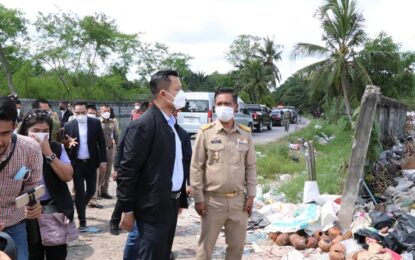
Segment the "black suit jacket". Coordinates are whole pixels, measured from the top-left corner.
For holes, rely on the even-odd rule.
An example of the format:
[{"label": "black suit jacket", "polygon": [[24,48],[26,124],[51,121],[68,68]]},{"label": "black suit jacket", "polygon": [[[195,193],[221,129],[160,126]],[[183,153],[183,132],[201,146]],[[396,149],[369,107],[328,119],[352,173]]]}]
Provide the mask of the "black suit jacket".
[{"label": "black suit jacket", "polygon": [[[91,162],[97,169],[100,163],[107,161],[106,156],[105,137],[101,125],[100,121],[98,119],[87,117],[87,135],[88,149],[90,157]],[[64,129],[64,136],[68,135],[73,138],[77,138],[78,144],[80,140],[79,135],[79,130],[78,121],[75,119],[65,124]],[[76,146],[71,148],[67,151],[70,159],[72,163],[75,163],[78,156],[79,144]]]},{"label": "black suit jacket", "polygon": [[60,112],[59,115],[60,115],[61,127],[63,127],[64,126],[67,121],[68,123],[69,118],[74,114],[69,110],[66,110],[64,114],[63,115],[62,117]]},{"label": "black suit jacket", "polygon": [[[162,113],[155,104],[137,120],[131,121],[127,128],[123,132],[114,164],[116,168],[119,163],[119,169],[117,179],[118,184],[117,191],[117,195],[121,208],[123,212],[129,212],[134,211],[135,217],[139,220],[149,222],[162,222],[172,216],[165,214],[165,208],[171,204],[172,177],[175,157],[175,136],[173,131],[167,122]],[[185,176],[181,190],[180,207],[187,207],[186,182],[188,178],[190,165],[191,151],[190,139],[187,132],[176,125],[182,143],[183,157],[183,167]],[[189,139],[183,140],[186,136]]]}]

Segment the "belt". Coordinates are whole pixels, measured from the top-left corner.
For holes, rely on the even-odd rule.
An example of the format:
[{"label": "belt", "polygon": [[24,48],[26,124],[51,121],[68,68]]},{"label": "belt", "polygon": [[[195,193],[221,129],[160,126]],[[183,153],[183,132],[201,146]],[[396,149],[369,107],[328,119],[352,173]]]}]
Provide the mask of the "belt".
[{"label": "belt", "polygon": [[239,191],[235,191],[226,193],[215,192],[209,191],[205,191],[206,194],[207,192],[207,194],[212,196],[217,197],[232,198],[238,196],[240,194],[241,194],[243,193]]},{"label": "belt", "polygon": [[87,163],[91,160],[89,159],[78,159],[76,160],[84,163]]},{"label": "belt", "polygon": [[113,149],[113,147],[106,147],[107,150],[109,150]]},{"label": "belt", "polygon": [[180,199],[181,191],[176,191],[178,192],[171,192],[171,198],[177,200],[179,197]]}]

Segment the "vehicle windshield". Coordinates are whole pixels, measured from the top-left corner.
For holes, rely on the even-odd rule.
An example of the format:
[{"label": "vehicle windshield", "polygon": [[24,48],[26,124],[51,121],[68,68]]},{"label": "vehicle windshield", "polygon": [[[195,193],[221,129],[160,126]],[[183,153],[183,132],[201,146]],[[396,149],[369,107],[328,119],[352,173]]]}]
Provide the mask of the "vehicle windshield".
[{"label": "vehicle windshield", "polygon": [[252,112],[255,111],[261,111],[261,108],[259,107],[247,107],[248,111]]},{"label": "vehicle windshield", "polygon": [[185,107],[180,110],[182,112],[208,112],[209,108],[208,100],[192,100],[186,99],[186,103]]},{"label": "vehicle windshield", "polygon": [[275,109],[270,112],[275,113],[280,113],[283,111],[279,109]]}]

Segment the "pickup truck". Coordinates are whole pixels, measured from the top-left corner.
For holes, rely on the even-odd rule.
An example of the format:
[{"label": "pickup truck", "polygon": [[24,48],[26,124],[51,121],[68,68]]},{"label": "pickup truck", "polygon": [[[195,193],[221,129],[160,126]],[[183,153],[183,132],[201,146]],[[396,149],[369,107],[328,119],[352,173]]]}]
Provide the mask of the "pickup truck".
[{"label": "pickup truck", "polygon": [[263,105],[257,104],[246,104],[245,107],[248,111],[248,112],[252,117],[253,121],[253,125],[256,129],[258,132],[262,132],[263,128],[266,126],[268,130],[271,130],[273,125],[272,120],[270,116],[270,109]]}]

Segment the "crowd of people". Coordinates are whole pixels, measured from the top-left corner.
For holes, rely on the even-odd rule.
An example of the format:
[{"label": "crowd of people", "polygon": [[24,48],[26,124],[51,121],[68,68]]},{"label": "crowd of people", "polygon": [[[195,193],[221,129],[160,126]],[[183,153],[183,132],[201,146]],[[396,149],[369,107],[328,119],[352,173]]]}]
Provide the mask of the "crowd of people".
[{"label": "crowd of people", "polygon": [[[14,244],[14,250],[4,250],[0,256],[18,260],[35,259],[67,259],[67,243],[76,238],[76,232],[88,232],[86,207],[102,208],[97,199],[114,199],[107,190],[111,176],[117,183],[117,196],[109,226],[111,234],[118,235],[122,229],[129,232],[124,250],[124,259],[152,259],[159,260],[175,258],[172,249],[178,216],[183,208],[187,208],[189,195],[195,199],[195,209],[201,218],[201,229],[196,259],[211,259],[214,247],[220,231],[224,228],[227,246],[226,259],[241,259],[245,241],[248,218],[252,210],[256,184],[256,163],[254,146],[249,128],[234,122],[233,116],[237,108],[237,94],[231,89],[220,89],[214,94],[217,120],[202,127],[197,134],[193,150],[189,134],[176,123],[176,113],[185,106],[186,101],[178,72],[171,70],[162,70],[151,76],[150,87],[153,98],[150,102],[134,103],[130,123],[121,131],[110,105],[102,105],[99,110],[93,105],[82,102],[72,104],[62,101],[59,105],[60,112],[55,113],[46,99],[37,99],[32,103],[33,110],[25,114],[18,99],[11,97],[0,97],[0,220],[0,234],[6,234]],[[16,202],[27,194],[23,207]],[[38,196],[37,192],[43,184],[44,192]],[[59,230],[57,239],[49,239]],[[68,184],[71,180],[73,185],[72,191]]]}]

